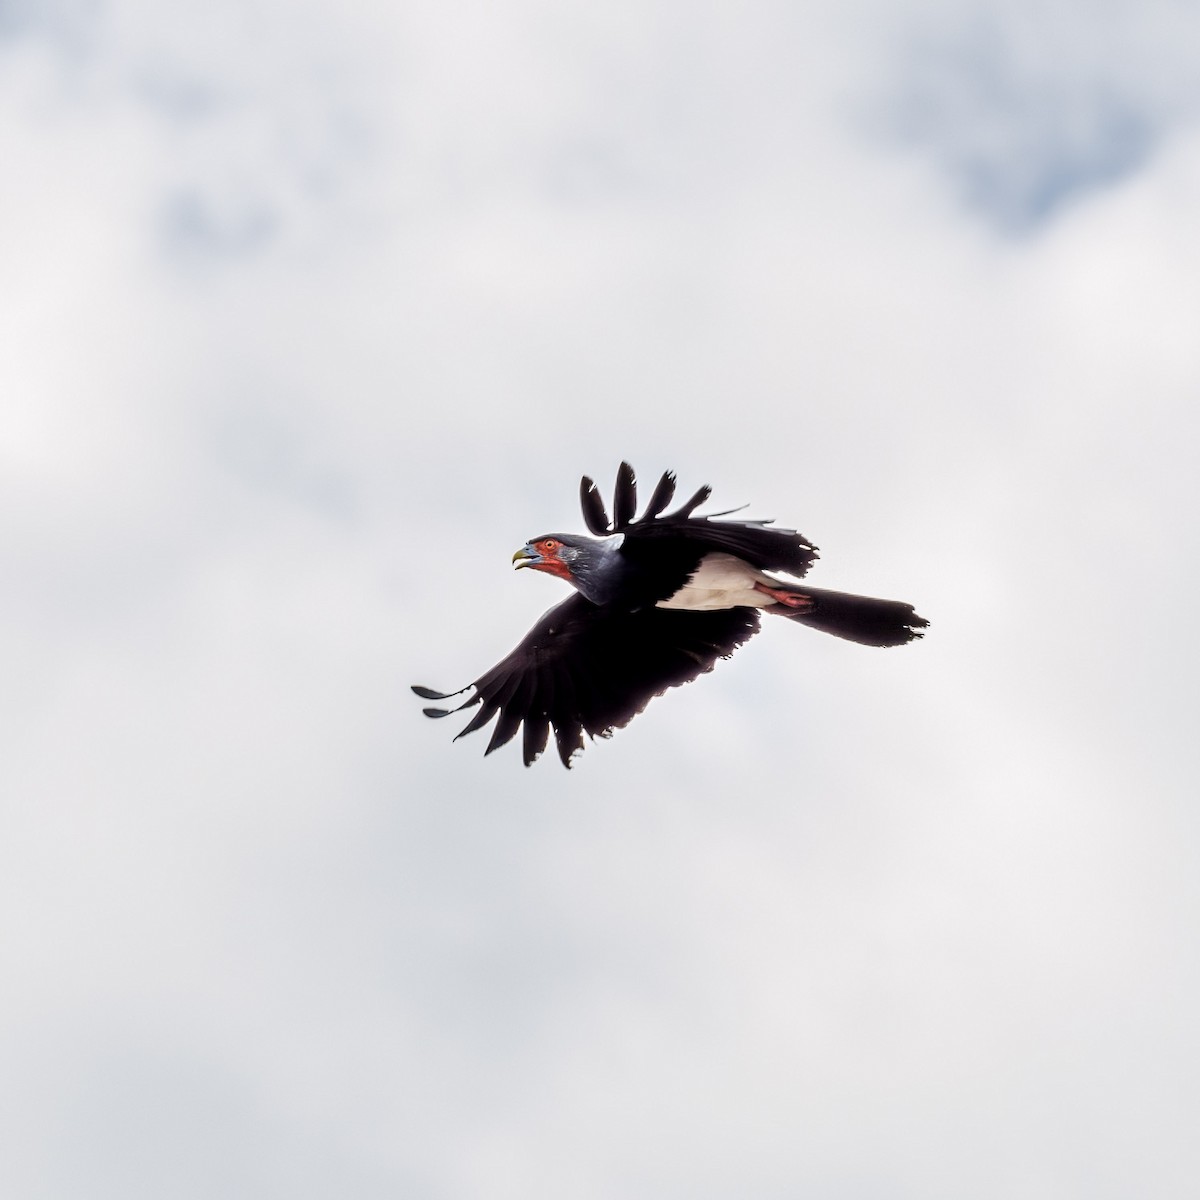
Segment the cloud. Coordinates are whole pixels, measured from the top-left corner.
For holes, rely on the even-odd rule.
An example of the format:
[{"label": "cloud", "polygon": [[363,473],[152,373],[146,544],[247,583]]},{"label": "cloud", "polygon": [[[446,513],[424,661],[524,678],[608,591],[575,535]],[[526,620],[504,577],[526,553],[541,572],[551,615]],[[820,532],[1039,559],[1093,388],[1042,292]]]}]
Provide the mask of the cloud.
[{"label": "cloud", "polygon": [[963,53],[953,53],[949,64],[920,71],[902,105],[903,115],[897,118],[903,137],[933,150],[958,184],[968,204],[981,211],[1002,228],[1018,231],[1037,225],[1080,196],[1132,175],[1154,148],[1154,119],[1137,104],[1089,81],[1024,80],[992,42]]},{"label": "cloud", "polygon": [[[1166,9],[1122,16],[1127,60],[1081,8],[1055,8],[1055,36],[1041,46],[1028,17],[964,8],[703,14],[670,5],[583,12],[514,3],[477,18],[444,6],[326,8],[91,9],[72,55],[31,26],[2,45],[0,240],[6,430],[0,449],[3,529],[0,905],[8,914],[0,1103],[17,1145],[0,1170],[10,1193],[157,1195],[173,1184],[230,1193],[581,1196],[1187,1194],[1195,889],[1190,618],[1197,268],[1193,227],[1200,153],[1183,75],[1151,66],[1173,36]],[[912,599],[934,622],[925,643],[880,654],[772,627],[702,682],[669,695],[567,774],[548,761],[533,770],[420,718],[409,682],[459,686],[507,651],[559,592],[507,563],[530,533],[575,525],[578,475],[609,479],[621,457],[798,527],[823,547],[815,582]],[[958,202],[972,155],[994,174],[989,194]],[[908,136],[884,140],[860,115],[891,104]],[[1137,151],[1124,158],[1112,130],[1128,119]],[[956,16],[923,59],[933,21]]]},{"label": "cloud", "polygon": [[1110,6],[1084,23],[1078,6],[1066,3],[1047,6],[935,5],[915,20],[907,12],[897,23],[905,26],[908,54],[893,60],[894,83],[875,119],[904,143],[925,153],[950,179],[964,202],[1002,231],[1025,234],[1067,207],[1136,173],[1164,140],[1194,121],[1200,96],[1182,49],[1195,34],[1193,16],[1172,5]]}]

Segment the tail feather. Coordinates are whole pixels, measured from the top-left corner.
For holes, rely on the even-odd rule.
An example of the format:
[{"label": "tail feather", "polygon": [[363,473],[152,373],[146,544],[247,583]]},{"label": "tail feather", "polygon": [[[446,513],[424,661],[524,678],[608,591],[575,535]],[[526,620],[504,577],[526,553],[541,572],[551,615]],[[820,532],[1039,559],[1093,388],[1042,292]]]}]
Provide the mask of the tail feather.
[{"label": "tail feather", "polygon": [[920,636],[929,622],[915,613],[913,606],[902,602],[873,598],[798,585],[792,591],[809,599],[812,605],[798,610],[783,604],[772,606],[771,611],[799,623],[832,635],[861,644],[882,647],[902,645]]}]

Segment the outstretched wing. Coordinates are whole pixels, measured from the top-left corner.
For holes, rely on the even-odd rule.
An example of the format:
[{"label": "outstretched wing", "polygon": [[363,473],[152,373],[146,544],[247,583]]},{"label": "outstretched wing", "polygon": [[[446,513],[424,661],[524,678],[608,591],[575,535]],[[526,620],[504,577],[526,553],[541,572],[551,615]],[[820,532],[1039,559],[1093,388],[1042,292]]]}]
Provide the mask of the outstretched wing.
[{"label": "outstretched wing", "polygon": [[736,556],[760,570],[781,571],[801,578],[818,556],[816,547],[795,530],[775,527],[770,520],[722,520],[729,512],[697,517],[692,513],[710,497],[711,489],[704,486],[674,512],[663,512],[674,496],[676,478],[672,472],[664,472],[641,518],[635,518],[637,492],[633,469],[624,461],[619,468],[614,491],[614,519],[610,524],[596,485],[588,476],[581,482],[581,500],[587,526],[596,534],[623,534],[622,556],[637,568],[640,576],[662,581],[653,598],[662,600],[682,585],[706,553],[724,553]]},{"label": "outstretched wing", "polygon": [[[583,749],[583,733],[603,737],[624,726],[656,696],[712,670],[717,660],[728,656],[758,630],[758,611],[746,608],[698,612],[648,607],[632,613],[597,606],[577,593],[547,612],[510,655],[471,685],[471,695],[455,709],[425,708],[427,716],[440,717],[478,704],[480,708],[457,737],[480,729],[499,714],[485,754],[510,741],[523,725],[523,760],[528,767],[544,751],[552,729],[564,767]],[[444,700],[451,696],[416,686],[412,689],[425,699]]]}]

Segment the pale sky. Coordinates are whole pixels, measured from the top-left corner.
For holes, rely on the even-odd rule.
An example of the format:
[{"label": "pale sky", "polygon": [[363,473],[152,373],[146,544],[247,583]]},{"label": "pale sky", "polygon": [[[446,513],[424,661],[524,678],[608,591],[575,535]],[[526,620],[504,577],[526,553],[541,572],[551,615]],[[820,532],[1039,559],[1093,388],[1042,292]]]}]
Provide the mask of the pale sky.
[{"label": "pale sky", "polygon": [[[19,2],[0,5],[0,914],[0,1195],[32,1200],[408,1200],[1092,1200],[1191,1197],[1200,1173],[1200,1000],[1195,571],[1200,366],[1200,7],[1152,0],[689,5],[262,3]],[[610,483],[623,457],[650,483],[663,470],[803,532],[822,548],[812,583],[912,601],[932,623],[924,642],[888,652],[857,647],[778,621],[710,676],[669,695],[566,771],[426,721],[409,684],[460,687],[507,653],[563,586],[509,564],[531,535],[579,527],[579,475]]]}]

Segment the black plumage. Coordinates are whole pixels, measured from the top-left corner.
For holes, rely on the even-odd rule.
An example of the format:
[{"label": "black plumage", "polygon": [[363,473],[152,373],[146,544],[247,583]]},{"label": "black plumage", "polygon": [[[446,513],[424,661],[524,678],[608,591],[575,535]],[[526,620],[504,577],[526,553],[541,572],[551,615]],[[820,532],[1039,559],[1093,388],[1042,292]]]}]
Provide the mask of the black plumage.
[{"label": "black plumage", "polygon": [[[546,613],[514,651],[474,683],[471,697],[455,709],[425,708],[426,715],[441,717],[479,704],[479,710],[456,737],[476,731],[500,713],[485,754],[508,742],[525,722],[524,761],[529,766],[546,746],[550,729],[554,730],[560,759],[569,767],[572,755],[583,749],[583,734],[605,738],[639,714],[653,697],[711,670],[719,658],[728,656],[758,630],[758,612],[748,607],[697,613],[651,607],[634,611],[606,610],[576,593]],[[451,699],[425,688],[413,688],[426,699]]]},{"label": "black plumage", "polygon": [[760,611],[777,614],[843,638],[872,646],[898,645],[920,636],[926,622],[907,604],[818,589],[766,574],[775,571],[802,578],[818,555],[815,546],[794,530],[774,527],[770,521],[727,520],[729,513],[693,516],[711,492],[705,486],[674,512],[665,512],[675,493],[675,478],[669,471],[662,476],[640,518],[636,518],[637,492],[633,468],[623,462],[617,474],[611,521],[595,483],[585,476],[579,490],[584,520],[593,537],[555,533],[534,539],[514,555],[514,563],[557,575],[576,587],[576,593],[546,613],[512,653],[468,687],[450,695],[414,685],[417,695],[436,701],[471,692],[457,708],[428,707],[424,713],[435,718],[478,706],[459,738],[497,720],[485,752],[490,753],[523,730],[523,759],[528,766],[544,751],[552,731],[565,766],[583,747],[583,734],[603,738],[627,724],[653,697],[705,674],[758,631]]}]

